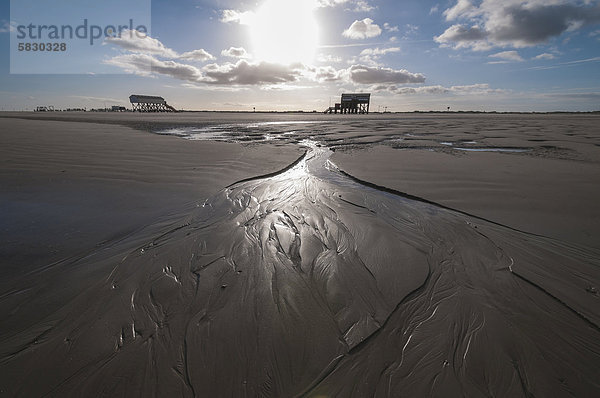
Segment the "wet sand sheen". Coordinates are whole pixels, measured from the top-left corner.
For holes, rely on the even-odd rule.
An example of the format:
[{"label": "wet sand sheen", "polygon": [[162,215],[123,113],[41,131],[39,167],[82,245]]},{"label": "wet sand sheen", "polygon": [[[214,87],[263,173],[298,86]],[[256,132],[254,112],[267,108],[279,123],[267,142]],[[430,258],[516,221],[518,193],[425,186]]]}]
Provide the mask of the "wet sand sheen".
[{"label": "wet sand sheen", "polygon": [[[3,343],[0,370],[14,395],[96,395],[100,392],[113,396],[458,396],[590,396],[599,390],[600,349],[597,295],[599,258],[596,252],[524,233],[421,200],[368,186],[338,170],[330,160],[331,151],[310,144],[304,157],[279,174],[236,183],[216,194],[183,220],[159,223],[119,240],[81,260],[42,271],[54,286],[93,279],[95,284],[43,320],[35,320],[28,330]],[[31,314],[48,297],[31,296],[22,310]]]},{"label": "wet sand sheen", "polygon": [[444,205],[489,219],[520,230],[572,243],[600,249],[600,208],[596,205],[600,199],[600,165],[596,162],[584,162],[532,156],[512,155],[493,153],[470,153],[467,157],[449,153],[406,149],[401,151],[385,146],[379,145],[363,150],[348,152],[337,151],[332,159],[344,170],[361,179],[379,185],[425,198]]}]

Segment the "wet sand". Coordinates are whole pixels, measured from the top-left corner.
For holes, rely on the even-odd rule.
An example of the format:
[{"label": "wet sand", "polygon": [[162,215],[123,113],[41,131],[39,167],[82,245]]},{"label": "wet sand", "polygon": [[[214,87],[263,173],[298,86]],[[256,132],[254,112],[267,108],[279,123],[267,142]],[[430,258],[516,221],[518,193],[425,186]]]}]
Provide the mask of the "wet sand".
[{"label": "wet sand", "polygon": [[378,146],[364,151],[338,152],[333,158],[334,162],[344,170],[365,181],[428,199],[445,206],[472,214],[524,231],[573,243],[600,248],[600,162],[571,160],[490,152],[456,153],[415,150],[399,150],[386,146]]},{"label": "wet sand", "polygon": [[173,137],[162,137],[124,127],[90,123],[71,123],[52,121],[29,121],[17,119],[0,119],[2,133],[0,137],[0,179],[3,188],[0,197],[3,206],[0,255],[6,263],[15,265],[20,273],[26,267],[36,267],[90,250],[98,244],[130,233],[172,213],[180,213],[219,191],[222,187],[241,179],[283,168],[302,153],[301,149],[289,147],[243,147],[233,144],[209,142],[186,142]]},{"label": "wet sand", "polygon": [[[599,141],[594,116],[408,116],[323,119],[323,115],[244,115],[213,123],[208,115],[152,116],[145,128],[160,134],[132,130],[76,115],[86,123],[2,119],[2,185],[6,187],[3,232],[13,243],[4,247],[13,257],[2,257],[0,390],[9,396],[356,396],[594,396],[600,389],[599,251],[590,244],[598,227],[584,218],[597,215],[598,189],[584,184],[596,175]],[[524,152],[466,152],[455,148],[471,145],[474,149],[513,148]],[[105,116],[113,123],[130,125],[139,115]],[[575,201],[578,206],[539,206],[551,196],[552,202]],[[62,246],[56,253],[43,248],[46,241]],[[556,189],[546,185],[548,171],[556,177]],[[579,137],[560,140],[569,130],[570,125]],[[561,225],[573,233],[570,240],[559,234]],[[75,225],[71,246],[64,229]],[[518,190],[527,200],[507,201]],[[484,126],[496,126],[501,133],[490,135]],[[37,217],[36,227],[22,226]],[[535,130],[535,139],[522,132]],[[567,190],[572,196],[554,195]]]}]

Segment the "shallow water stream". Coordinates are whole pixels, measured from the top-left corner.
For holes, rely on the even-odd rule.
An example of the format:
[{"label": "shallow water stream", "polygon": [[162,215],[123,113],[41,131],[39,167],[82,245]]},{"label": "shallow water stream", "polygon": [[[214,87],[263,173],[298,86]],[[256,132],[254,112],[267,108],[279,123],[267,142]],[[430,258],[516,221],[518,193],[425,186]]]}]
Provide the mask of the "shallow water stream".
[{"label": "shallow water stream", "polygon": [[[151,226],[84,257],[45,268],[35,278],[50,281],[46,285],[24,281],[22,288],[0,300],[16,305],[8,320],[18,332],[4,347],[0,360],[4,392],[20,396],[245,396],[252,397],[321,396],[353,397],[442,396],[594,396],[600,389],[600,313],[598,309],[598,256],[584,249],[518,231],[429,202],[360,181],[339,170],[329,160],[330,150],[306,141],[307,153],[281,173],[236,183],[204,202],[186,219]],[[18,317],[35,306],[51,306],[50,315],[41,321]],[[79,280],[90,282],[85,290],[67,294],[56,286],[69,286]]]}]

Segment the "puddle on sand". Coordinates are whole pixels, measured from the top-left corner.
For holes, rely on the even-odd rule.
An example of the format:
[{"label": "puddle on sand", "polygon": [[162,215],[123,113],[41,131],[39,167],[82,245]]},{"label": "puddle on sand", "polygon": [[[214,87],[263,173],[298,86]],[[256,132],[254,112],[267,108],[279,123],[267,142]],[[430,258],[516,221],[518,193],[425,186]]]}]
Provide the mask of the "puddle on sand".
[{"label": "puddle on sand", "polygon": [[457,146],[456,150],[472,152],[497,152],[516,153],[520,153],[529,152],[530,150],[531,149],[519,148],[464,148],[460,147],[459,149]]}]

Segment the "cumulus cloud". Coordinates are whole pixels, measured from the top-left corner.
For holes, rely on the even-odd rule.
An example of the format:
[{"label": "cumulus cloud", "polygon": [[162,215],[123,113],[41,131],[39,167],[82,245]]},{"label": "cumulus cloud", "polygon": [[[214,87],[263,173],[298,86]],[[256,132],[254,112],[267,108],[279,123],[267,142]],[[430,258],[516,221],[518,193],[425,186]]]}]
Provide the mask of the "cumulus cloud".
[{"label": "cumulus cloud", "polygon": [[425,83],[425,75],[418,73],[412,73],[406,70],[395,70],[390,68],[378,67],[371,67],[363,65],[353,65],[348,70],[348,75],[351,82],[359,84],[371,85],[378,84],[396,84],[419,83]]},{"label": "cumulus cloud", "polygon": [[216,58],[215,57],[203,49],[196,49],[198,50],[188,51],[190,52],[185,52],[178,57],[182,59],[203,61],[213,60]]},{"label": "cumulus cloud", "polygon": [[[241,60],[236,63],[213,64],[207,65],[201,69],[191,65],[174,61],[173,59],[197,60],[204,61],[215,59],[210,53],[201,49],[179,54],[163,45],[159,40],[147,36],[123,34],[122,38],[108,38],[107,43],[116,44],[132,53],[119,55],[105,61],[106,64],[116,66],[127,72],[145,76],[162,75],[189,82],[228,86],[261,85],[295,82],[302,74],[303,65],[282,65],[263,62],[259,63],[251,63],[245,60]],[[247,55],[245,49],[232,47],[223,51],[223,55],[240,58]],[[170,60],[162,60],[156,57],[171,58]]]},{"label": "cumulus cloud", "polygon": [[220,21],[223,23],[236,23],[244,25],[249,25],[255,16],[255,14],[251,11],[243,11],[245,12],[230,9],[222,10]]},{"label": "cumulus cloud", "polygon": [[250,57],[246,50],[242,47],[229,47],[231,48],[222,51],[220,55],[232,58],[246,58]]},{"label": "cumulus cloud", "polygon": [[485,40],[487,37],[488,33],[477,26],[469,26],[457,24],[450,27],[441,35],[434,37],[434,40],[442,45],[449,45],[453,44],[455,48],[470,47],[480,50],[485,50],[490,48],[490,46]]},{"label": "cumulus cloud", "polygon": [[175,58],[179,55],[175,51],[163,45],[163,43],[156,39],[151,37],[144,32],[142,32],[135,30],[123,30],[120,37],[107,37],[104,42],[116,45],[128,51],[137,53],[152,54],[168,58]]},{"label": "cumulus cloud", "polygon": [[530,9],[515,6],[504,9],[497,19],[488,21],[487,25],[491,32],[495,41],[506,43],[510,43],[516,47],[524,47],[530,45],[542,43],[569,30],[574,30],[588,23],[600,22],[600,8],[590,9],[570,4],[551,6],[541,6]]},{"label": "cumulus cloud", "polygon": [[311,76],[312,80],[320,82],[335,82],[343,80],[345,72],[344,70],[337,70],[330,66],[325,66],[323,67],[313,67],[309,68],[309,72]]},{"label": "cumulus cloud", "polygon": [[355,12],[368,12],[373,11],[376,7],[372,6],[368,1],[364,0],[357,0],[354,2],[354,6],[351,10]]},{"label": "cumulus cloud", "polygon": [[320,7],[332,7],[340,5],[346,5],[351,7],[347,9],[355,12],[367,12],[371,11],[376,8],[370,4],[368,0],[318,0],[317,2]]},{"label": "cumulus cloud", "polygon": [[146,76],[162,75],[189,82],[200,84],[231,86],[271,85],[276,84],[294,82],[302,75],[303,65],[282,65],[263,62],[254,64],[242,59],[236,63],[210,64],[200,68],[194,66],[173,61],[164,61],[147,54],[123,54],[104,61],[106,64],[116,66],[129,73]]},{"label": "cumulus cloud", "polygon": [[343,62],[343,58],[339,56],[330,54],[331,53],[322,53],[318,55],[317,60],[320,63],[330,63],[328,64],[335,63],[339,63]]},{"label": "cumulus cloud", "polygon": [[299,64],[293,65],[284,65],[262,62],[254,64],[245,60],[241,60],[236,63],[227,63],[222,65],[214,64],[207,65],[203,68],[204,76],[203,82],[210,84],[229,85],[254,85],[273,84],[295,82],[302,74],[303,66]]},{"label": "cumulus cloud", "polygon": [[366,18],[362,20],[355,20],[348,29],[346,29],[343,33],[344,36],[352,39],[363,39],[375,37],[379,36],[382,32],[381,28],[376,24],[374,24],[372,19]]},{"label": "cumulus cloud", "polygon": [[489,57],[494,58],[502,60],[501,61],[491,62],[494,63],[517,62],[521,62],[525,60],[519,55],[517,51],[504,51],[502,52],[501,52],[489,55]]},{"label": "cumulus cloud", "polygon": [[[159,40],[147,36],[142,38],[132,39],[119,39],[113,38],[107,41],[129,51],[127,54],[121,54],[105,61],[106,64],[116,66],[127,72],[145,76],[166,76],[200,86],[230,88],[253,86],[275,88],[284,86],[295,87],[300,80],[316,82],[344,82],[362,85],[388,84],[406,84],[423,83],[426,77],[419,73],[413,73],[403,69],[397,70],[376,65],[353,65],[346,69],[337,70],[331,66],[308,67],[299,63],[287,65],[265,62],[252,62],[246,59],[240,59],[236,62],[214,63],[199,67],[181,62],[179,60],[199,60],[204,61],[215,58],[209,53],[201,49],[179,54],[163,45]],[[360,57],[372,59],[400,51],[399,47],[382,48],[376,47],[363,50]],[[231,47],[222,52],[223,56],[239,58],[245,57],[247,53],[244,48]]]},{"label": "cumulus cloud", "polygon": [[346,3],[350,0],[318,0],[318,5],[322,7],[330,7],[337,6],[337,5]]},{"label": "cumulus cloud", "polygon": [[171,77],[181,80],[193,82],[199,82],[202,78],[202,71],[194,66],[180,63],[173,61],[164,61],[147,54],[124,54],[112,58],[103,62],[106,64],[116,66],[129,73],[145,76],[151,76],[155,74],[165,75]]},{"label": "cumulus cloud", "polygon": [[451,21],[456,19],[460,17],[465,17],[473,14],[476,9],[474,5],[472,4],[470,0],[458,0],[456,4],[452,7],[444,11],[443,14],[445,16],[446,20]]},{"label": "cumulus cloud", "polygon": [[145,33],[134,30],[123,30],[120,37],[107,37],[104,43],[113,44],[127,51],[134,53],[158,56],[164,58],[169,58],[174,59],[179,58],[189,60],[206,61],[216,59],[204,49],[199,49],[179,54],[175,51],[169,48],[157,39],[151,37]]},{"label": "cumulus cloud", "polygon": [[362,62],[372,65],[376,65],[378,60],[383,56],[392,53],[396,53],[401,51],[401,47],[392,47],[388,48],[369,48],[365,49],[360,53],[359,57]]},{"label": "cumulus cloud", "polygon": [[[506,0],[501,2],[494,0],[484,0],[478,5],[473,4],[470,0],[458,0],[454,6],[444,11],[444,15],[448,21],[467,21],[455,24],[434,39],[442,45],[453,45],[458,48],[471,46],[475,49],[509,46],[520,48],[532,46],[547,42],[551,38],[579,29],[583,26],[600,23],[600,3],[596,0]],[[469,29],[472,36],[466,34]]]}]

